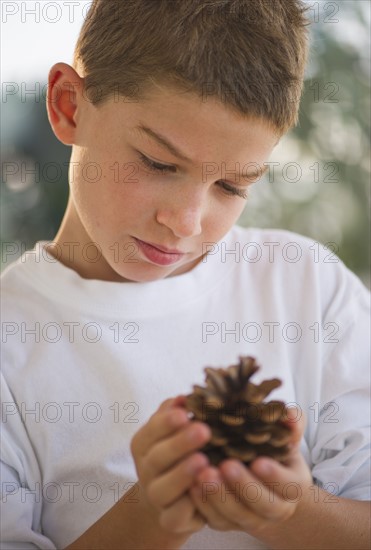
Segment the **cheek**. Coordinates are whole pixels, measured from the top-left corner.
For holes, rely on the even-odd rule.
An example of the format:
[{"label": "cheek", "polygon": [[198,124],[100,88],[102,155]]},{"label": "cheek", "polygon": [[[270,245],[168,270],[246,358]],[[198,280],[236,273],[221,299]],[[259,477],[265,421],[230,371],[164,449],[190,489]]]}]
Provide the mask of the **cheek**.
[{"label": "cheek", "polygon": [[146,186],[144,182],[140,179],[140,175],[133,172],[127,176],[118,181],[110,170],[104,174],[102,181],[101,198],[105,207],[116,213],[121,218],[132,219],[136,217],[140,217],[153,210],[156,204],[156,198],[153,187]]},{"label": "cheek", "polygon": [[246,203],[236,199],[232,199],[221,203],[214,203],[214,209],[212,206],[204,225],[204,232],[213,237],[213,241],[220,240],[229,230],[233,226],[240,216],[245,207]]},{"label": "cheek", "polygon": [[130,213],[131,208],[138,210],[138,206],[144,201],[149,194],[142,182],[137,168],[133,162],[126,162],[119,163],[114,160],[92,160],[91,151],[89,155],[84,153],[74,161],[77,167],[75,171],[75,182],[71,187],[76,198],[79,202],[82,209],[84,205],[92,207],[96,207],[102,210],[118,211],[122,214],[123,211]]}]

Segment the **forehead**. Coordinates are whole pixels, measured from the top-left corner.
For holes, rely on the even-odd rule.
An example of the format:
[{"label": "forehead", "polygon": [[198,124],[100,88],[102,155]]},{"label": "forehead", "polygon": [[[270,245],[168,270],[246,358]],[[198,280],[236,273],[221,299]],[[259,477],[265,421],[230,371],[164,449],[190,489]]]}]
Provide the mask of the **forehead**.
[{"label": "forehead", "polygon": [[[144,98],[137,100],[120,96],[111,99],[102,107],[100,124],[104,122],[113,132],[155,146],[158,152],[162,146],[160,140],[151,135],[151,130],[170,144],[180,153],[179,158],[183,155],[185,161],[202,162],[209,157],[227,161],[238,161],[237,157],[246,156],[247,151],[256,157],[266,157],[278,141],[278,133],[264,120],[238,113],[227,105],[214,97],[203,97],[171,87],[153,87]],[[166,148],[171,154],[171,147]]]}]

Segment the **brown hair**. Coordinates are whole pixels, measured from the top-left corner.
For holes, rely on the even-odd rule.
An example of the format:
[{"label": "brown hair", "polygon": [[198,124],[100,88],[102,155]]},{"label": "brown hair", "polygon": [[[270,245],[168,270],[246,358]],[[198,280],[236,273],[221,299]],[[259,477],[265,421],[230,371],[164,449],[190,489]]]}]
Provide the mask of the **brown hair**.
[{"label": "brown hair", "polygon": [[155,84],[175,85],[178,89],[198,94],[205,100],[214,96],[242,114],[264,119],[282,134],[297,123],[299,106],[308,51],[306,8],[301,0],[93,0],[76,44],[73,66],[80,75],[85,77],[84,88],[89,100],[97,106],[110,98],[125,96],[135,101],[145,97]]}]

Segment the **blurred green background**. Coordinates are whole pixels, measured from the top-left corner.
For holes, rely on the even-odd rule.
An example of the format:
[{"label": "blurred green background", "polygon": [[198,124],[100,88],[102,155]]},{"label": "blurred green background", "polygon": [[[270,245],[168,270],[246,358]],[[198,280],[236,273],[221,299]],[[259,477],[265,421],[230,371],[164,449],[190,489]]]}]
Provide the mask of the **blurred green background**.
[{"label": "blurred green background", "polygon": [[[247,205],[238,223],[244,226],[283,228],[308,236],[323,244],[332,243],[331,247],[345,263],[370,289],[370,60],[369,56],[370,2],[356,1],[310,2],[312,19],[310,60],[306,73],[305,89],[301,104],[299,125],[283,138],[271,157],[271,169],[252,189]],[[46,80],[41,84],[29,81],[24,85],[27,90],[40,86],[39,102],[33,96],[22,93],[22,85],[18,82],[19,94],[2,96],[1,139],[2,160],[1,201],[1,243],[14,243],[20,254],[25,249],[32,249],[37,240],[52,240],[55,236],[62,218],[68,197],[68,165],[71,149],[58,142],[51,129],[47,117],[45,103]],[[15,254],[8,258],[2,253],[1,268],[16,258]]]}]

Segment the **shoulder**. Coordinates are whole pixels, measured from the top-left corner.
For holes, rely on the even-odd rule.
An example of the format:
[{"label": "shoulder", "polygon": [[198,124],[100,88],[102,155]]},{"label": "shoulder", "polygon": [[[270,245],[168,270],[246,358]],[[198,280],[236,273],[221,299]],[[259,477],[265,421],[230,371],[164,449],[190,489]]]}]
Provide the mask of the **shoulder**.
[{"label": "shoulder", "polygon": [[41,291],[44,287],[44,281],[48,274],[48,266],[43,254],[43,242],[39,241],[32,250],[24,250],[20,257],[6,266],[1,274],[1,285],[3,298],[2,303],[2,308],[6,310],[13,309],[16,311],[20,311],[29,306],[35,305],[43,300]]},{"label": "shoulder", "polygon": [[[39,241],[35,245],[33,249],[26,249],[23,242],[20,253],[19,250],[13,249],[13,251],[8,253],[5,251],[4,255],[6,260],[9,261],[6,265],[1,274],[1,283],[2,287],[10,288],[17,284],[19,284],[21,280],[32,282],[35,280],[34,273],[37,278],[37,273],[45,262],[44,243],[43,241]],[[18,256],[11,261],[12,254]]]},{"label": "shoulder", "polygon": [[315,239],[290,231],[282,229],[275,229],[245,228],[235,225],[226,236],[224,241],[219,241],[220,248],[227,250],[232,243],[239,254],[239,260],[249,264],[263,265],[265,270],[269,265],[277,277],[280,270],[286,273],[299,274],[307,273],[320,278],[322,283],[326,285],[326,280],[336,280],[340,283],[344,279],[361,291],[367,289],[360,280],[344,263],[339,256],[340,249],[338,244],[334,242],[323,243]]},{"label": "shoulder", "polygon": [[[280,256],[289,263],[297,263],[299,260],[308,256],[315,259],[320,256],[322,251],[332,252],[335,256],[338,249],[336,243],[332,243],[335,248],[329,249],[320,242],[303,235],[288,230],[275,228],[260,228],[250,227],[246,228],[236,225],[232,227],[229,233],[230,238],[245,245],[259,244],[262,254],[265,248],[267,250],[277,248],[278,256]],[[290,254],[286,251],[292,246],[292,253]],[[294,249],[297,249],[297,254],[294,254]]]},{"label": "shoulder", "polygon": [[323,243],[297,233],[281,229],[244,228],[239,226],[234,226],[222,241],[218,242],[221,261],[235,260],[236,265],[235,274],[243,281],[253,281],[255,288],[262,287],[272,295],[281,296],[290,300],[309,301],[316,301],[324,314],[329,313],[333,316],[341,313],[349,316],[349,321],[355,318],[357,308],[370,309],[370,292],[361,281],[344,263],[338,256],[339,246],[335,243]]},{"label": "shoulder", "polygon": [[27,365],[28,358],[37,345],[37,350],[45,344],[42,331],[43,327],[52,325],[57,315],[62,316],[64,311],[53,301],[53,297],[49,290],[56,282],[56,277],[58,273],[47,260],[43,252],[43,242],[39,241],[32,250],[25,251],[18,259],[7,265],[1,274],[1,281],[2,297],[1,304],[2,320],[1,331],[2,345],[1,349],[2,367],[4,374],[9,373],[9,369],[13,367],[20,368]]}]

